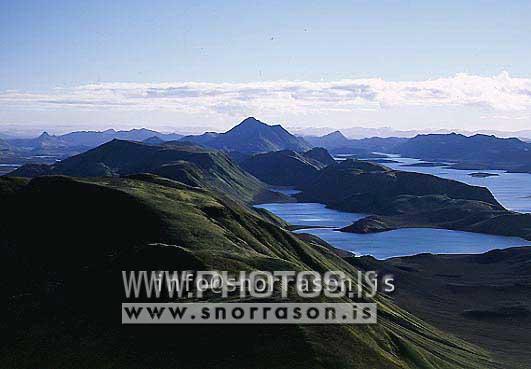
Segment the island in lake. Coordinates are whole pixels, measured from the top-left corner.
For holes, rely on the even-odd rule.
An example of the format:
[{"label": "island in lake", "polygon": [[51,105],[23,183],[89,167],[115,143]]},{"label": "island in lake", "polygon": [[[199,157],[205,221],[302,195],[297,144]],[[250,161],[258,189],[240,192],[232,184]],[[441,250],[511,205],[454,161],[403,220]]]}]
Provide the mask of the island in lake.
[{"label": "island in lake", "polygon": [[499,176],[499,174],[492,173],[480,172],[476,172],[474,173],[470,173],[469,176],[480,178],[492,177]]}]

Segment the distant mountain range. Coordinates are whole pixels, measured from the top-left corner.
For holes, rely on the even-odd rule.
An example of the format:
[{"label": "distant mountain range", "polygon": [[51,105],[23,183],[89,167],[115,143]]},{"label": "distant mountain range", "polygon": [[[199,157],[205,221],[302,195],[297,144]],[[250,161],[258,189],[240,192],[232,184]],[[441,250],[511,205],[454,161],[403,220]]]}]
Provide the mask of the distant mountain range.
[{"label": "distant mountain range", "polygon": [[34,138],[25,138],[5,139],[2,145],[4,153],[0,155],[0,162],[5,162],[17,164],[32,163],[47,163],[51,164],[59,160],[81,153],[115,139],[135,141],[143,141],[150,138],[157,138],[163,141],[179,140],[183,135],[173,134],[166,134],[146,129],[142,129],[135,129],[128,131],[117,131],[113,130],[99,131],[82,131],[69,133],[62,135],[51,135],[45,132]]},{"label": "distant mountain range", "polygon": [[183,136],[175,133],[162,133],[144,128],[125,131],[116,131],[112,129],[104,131],[79,131],[56,136],[44,132],[39,136],[35,138],[14,139],[4,140],[14,152],[24,155],[44,155],[51,156],[55,159],[62,159],[101,145],[114,139],[143,142],[157,144],[166,141],[184,141],[229,152],[236,152],[246,156],[257,153],[284,150],[290,150],[301,152],[309,150],[311,146],[301,138],[294,136],[279,125],[270,126],[251,117],[246,119],[225,133],[206,132],[200,135]]},{"label": "distant mountain range", "polygon": [[304,139],[309,143],[314,146],[321,147],[328,149],[333,149],[350,146],[354,140],[349,139],[343,135],[340,131],[335,131],[330,133],[323,136],[305,136]]},{"label": "distant mountain range", "polygon": [[349,139],[341,131],[335,131],[331,133],[320,137],[314,136],[305,136],[304,139],[314,147],[321,147],[325,148],[331,152],[337,154],[347,154],[354,153],[360,157],[362,156],[369,157],[372,152],[392,152],[396,146],[409,140],[405,138],[393,137],[383,138],[379,137],[375,137],[359,139]]},{"label": "distant mountain range", "polygon": [[75,145],[70,143],[63,139],[59,136],[54,136],[50,135],[46,132],[43,132],[41,135],[35,138],[21,139],[14,139],[8,140],[8,142],[12,148],[18,150],[22,150],[34,152],[40,152],[46,150],[59,150],[74,146],[83,146],[81,145]]},{"label": "distant mountain range", "polygon": [[202,135],[196,136],[186,136],[182,140],[203,145],[209,147],[224,150],[229,152],[236,151],[245,154],[251,154],[283,150],[292,150],[298,152],[309,150],[312,147],[303,139],[293,135],[279,125],[270,126],[258,120],[253,117],[249,117],[236,126],[224,133],[216,133],[208,132]]},{"label": "distant mountain range", "polygon": [[59,136],[59,138],[67,142],[72,145],[95,147],[115,139],[134,141],[143,141],[152,137],[156,137],[164,141],[171,141],[178,140],[184,136],[173,133],[166,134],[143,128],[140,129],[134,129],[127,131],[116,131],[112,129],[100,132],[92,131],[86,131],[74,132]]},{"label": "distant mountain range", "polygon": [[143,129],[135,129],[127,131],[116,131],[112,129],[104,131],[79,131],[57,136],[48,134],[47,132],[42,133],[39,137],[27,139],[12,139],[8,141],[14,146],[31,149],[44,149],[50,147],[81,147],[92,148],[115,139],[135,141],[142,141],[152,137],[157,137],[164,141],[178,140],[184,136],[176,134],[166,134],[142,128]]},{"label": "distant mountain range", "polygon": [[412,138],[394,137],[374,137],[358,139],[348,138],[343,132],[335,131],[323,136],[295,136],[279,125],[268,125],[250,116],[225,133],[207,132],[201,135],[184,136],[173,133],[167,134],[143,128],[126,131],[105,130],[100,132],[94,131],[80,131],[57,136],[44,132],[39,137],[28,139],[0,139],[0,163],[7,164],[43,163],[52,164],[57,161],[86,151],[115,139],[143,142],[152,145],[158,145],[168,141],[177,141],[186,142],[227,152],[232,159],[239,163],[243,162],[255,154],[287,150],[302,154],[314,147],[321,147],[326,149],[333,155],[345,154],[357,158],[375,158],[382,155],[376,153],[397,153],[403,156],[432,161],[450,161],[454,169],[497,169],[518,172],[531,172],[531,144],[516,138],[501,138],[479,134],[470,136],[453,133],[449,134],[438,134],[418,135]]},{"label": "distant mountain range", "polygon": [[[433,129],[411,130],[397,130],[390,127],[369,128],[367,127],[349,127],[347,128],[341,128],[341,132],[347,137],[351,139],[358,139],[374,137],[380,137],[385,138],[392,137],[411,138],[418,135],[433,134],[448,134],[454,132],[469,136],[477,134],[493,135],[504,138],[516,137],[527,141],[531,140],[531,130],[508,131],[494,130],[482,130],[472,131],[454,128],[455,129]],[[326,135],[337,130],[337,128],[325,127],[319,128],[291,128],[290,131],[299,136],[321,136]]]},{"label": "distant mountain range", "polygon": [[531,143],[523,141],[517,138],[502,138],[480,134],[469,136],[455,133],[447,134],[438,134],[418,135],[412,138],[387,137],[389,138],[376,137],[359,139],[348,139],[341,131],[336,131],[321,137],[309,136],[303,138],[313,146],[324,147],[334,154],[351,154],[355,157],[362,158],[371,158],[373,152],[396,153],[402,156],[422,159],[428,161],[445,161],[454,163],[451,167],[457,169],[496,169],[517,172],[531,172]]},{"label": "distant mountain range", "polygon": [[497,169],[518,172],[531,172],[531,144],[515,138],[502,138],[477,134],[469,137],[453,133],[445,135],[419,135],[397,146],[392,150],[404,156],[418,158],[430,161],[451,161],[457,163],[451,167],[458,169]]},{"label": "distant mountain range", "polygon": [[[363,127],[346,127],[339,130],[350,139],[358,139],[374,137],[395,137],[410,138],[422,132],[415,130],[398,130],[388,127],[373,128]],[[292,130],[295,134],[303,137],[310,136],[320,136],[327,135],[336,131],[337,131],[337,128],[327,127],[323,127],[319,128],[293,128]]]}]

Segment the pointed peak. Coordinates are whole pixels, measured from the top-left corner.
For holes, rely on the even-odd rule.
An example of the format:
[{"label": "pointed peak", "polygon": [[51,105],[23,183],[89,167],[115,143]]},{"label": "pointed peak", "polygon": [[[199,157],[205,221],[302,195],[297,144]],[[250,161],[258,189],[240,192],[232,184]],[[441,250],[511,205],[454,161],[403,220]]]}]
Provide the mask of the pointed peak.
[{"label": "pointed peak", "polygon": [[266,124],[258,120],[254,117],[249,117],[245,119],[238,125],[244,125],[246,126],[251,125],[256,126],[260,125],[264,125]]},{"label": "pointed peak", "polygon": [[337,130],[335,131],[330,133],[320,137],[320,138],[325,140],[330,141],[337,143],[348,143],[350,140],[339,131]]},{"label": "pointed peak", "polygon": [[46,141],[56,137],[57,136],[50,135],[48,132],[44,131],[38,138],[37,136],[37,140],[42,141]]},{"label": "pointed peak", "polygon": [[338,130],[335,131],[330,133],[324,136],[329,137],[339,137],[347,139],[346,138],[346,136],[345,136]]},{"label": "pointed peak", "polygon": [[231,132],[250,131],[260,130],[266,128],[270,128],[272,127],[260,121],[253,117],[249,117],[245,119],[240,123],[225,133]]}]

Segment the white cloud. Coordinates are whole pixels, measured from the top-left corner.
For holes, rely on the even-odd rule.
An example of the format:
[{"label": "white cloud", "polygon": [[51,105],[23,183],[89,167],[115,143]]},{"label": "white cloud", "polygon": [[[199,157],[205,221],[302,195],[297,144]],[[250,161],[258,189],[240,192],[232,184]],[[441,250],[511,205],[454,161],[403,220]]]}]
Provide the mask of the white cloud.
[{"label": "white cloud", "polygon": [[231,115],[287,113],[292,114],[310,114],[317,111],[324,112],[372,111],[398,107],[482,107],[497,111],[512,112],[531,110],[531,79],[510,77],[506,71],[496,76],[488,77],[464,74],[424,81],[388,81],[381,79],[357,79],[326,82],[284,81],[237,83],[213,83],[191,82],[161,83],[103,83],[83,85],[72,88],[57,88],[45,93],[7,91],[0,93],[0,109],[41,110],[73,109],[79,110],[171,111],[189,114],[214,114]]}]

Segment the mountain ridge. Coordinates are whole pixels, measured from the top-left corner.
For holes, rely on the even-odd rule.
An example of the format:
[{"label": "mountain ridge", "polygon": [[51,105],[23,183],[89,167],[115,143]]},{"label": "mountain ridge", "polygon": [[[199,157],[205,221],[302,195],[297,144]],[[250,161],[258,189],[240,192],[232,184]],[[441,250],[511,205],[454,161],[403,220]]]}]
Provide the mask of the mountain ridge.
[{"label": "mountain ridge", "polygon": [[395,137],[370,137],[358,139],[351,139],[346,137],[341,131],[338,130],[323,136],[303,136],[304,139],[315,147],[322,147],[336,154],[354,154],[358,157],[371,157],[373,152],[392,152],[396,146],[407,141],[407,138]]},{"label": "mountain ridge", "polygon": [[453,133],[445,135],[432,134],[428,135],[419,135],[396,147],[395,152],[404,156],[418,158],[430,161],[442,160],[457,163],[450,167],[457,169],[497,169],[518,172],[531,172],[531,144],[516,138],[501,138],[479,134],[469,136]]},{"label": "mountain ridge", "polygon": [[286,150],[301,151],[306,151],[312,147],[302,139],[292,135],[280,125],[268,125],[260,121],[253,117],[248,117],[237,125],[226,132],[217,134],[208,132],[202,135],[196,136],[186,136],[181,140],[197,143],[205,146],[227,151],[236,151],[245,154],[251,154],[274,151]]},{"label": "mountain ridge", "polygon": [[81,154],[74,156],[52,165],[46,166],[25,165],[9,174],[10,176],[31,177],[45,175],[65,175],[77,177],[113,177],[144,173],[151,173],[172,179],[177,180],[192,186],[201,186],[229,193],[246,201],[252,201],[253,197],[266,190],[265,185],[249,174],[243,171],[227,157],[224,153],[178,141],[170,141],[160,145],[152,145],[136,142],[115,139],[98,147]]}]

